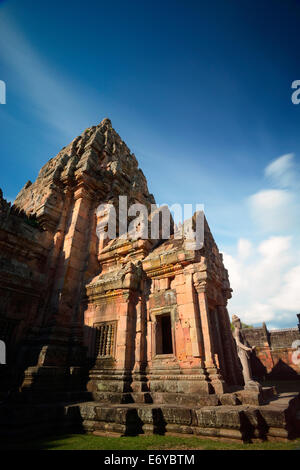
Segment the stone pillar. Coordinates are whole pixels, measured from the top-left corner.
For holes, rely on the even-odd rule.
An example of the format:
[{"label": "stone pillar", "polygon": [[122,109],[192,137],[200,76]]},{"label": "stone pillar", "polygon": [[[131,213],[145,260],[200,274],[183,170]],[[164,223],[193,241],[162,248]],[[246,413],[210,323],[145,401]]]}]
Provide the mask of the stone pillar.
[{"label": "stone pillar", "polygon": [[183,273],[176,276],[176,280],[175,287],[176,291],[177,307],[179,315],[181,327],[180,332],[183,334],[181,339],[177,333],[176,337],[178,344],[175,345],[180,355],[182,355],[190,364],[192,360],[194,366],[203,366],[203,354],[201,340],[201,335],[198,314],[198,301],[194,291],[193,282],[193,266],[189,266],[185,268]]},{"label": "stone pillar", "polygon": [[194,291],[193,280],[193,266],[190,271],[189,267],[184,269],[185,275],[185,283],[187,292],[186,294],[191,306],[192,306],[189,319],[190,325],[190,337],[192,349],[192,353],[193,357],[201,359],[201,365],[203,362],[203,354],[201,341],[200,322],[198,316],[198,310],[197,306],[198,302]]},{"label": "stone pillar", "polygon": [[144,372],[147,365],[147,346],[146,348],[147,340],[147,332],[146,303],[143,294],[137,294],[136,312],[136,316],[135,333],[136,334],[135,341],[135,359],[134,372]]},{"label": "stone pillar", "polygon": [[132,370],[134,363],[135,328],[136,318],[134,314],[135,304],[135,293],[128,290],[122,292],[122,296],[118,308],[118,326],[116,342],[116,368],[127,372]]},{"label": "stone pillar", "polygon": [[227,368],[228,379],[229,383],[234,384],[242,384],[242,375],[241,370],[239,364],[239,360],[237,355],[235,343],[232,335],[231,326],[226,306],[224,305],[219,305],[217,308],[219,313],[219,317],[221,329],[221,335],[223,343],[223,349],[225,357],[225,361]]},{"label": "stone pillar", "polygon": [[134,370],[135,372],[139,372],[143,363],[143,335],[144,331],[143,318],[142,312],[141,297],[139,296],[138,302],[136,308],[136,325],[135,348],[135,361]]},{"label": "stone pillar", "polygon": [[222,323],[220,318],[221,314],[217,307],[214,308],[214,309],[210,311],[211,317],[212,320],[215,327],[215,336],[214,334],[215,340],[215,349],[218,355],[219,365],[220,365],[220,369],[224,378],[228,379],[228,370],[225,358],[226,358],[225,351],[225,347],[223,339],[221,330],[222,328]]},{"label": "stone pillar", "polygon": [[194,276],[194,285],[197,292],[198,298],[200,317],[203,341],[205,359],[204,363],[207,373],[215,392],[220,394],[225,393],[226,389],[226,385],[220,373],[219,369],[219,365],[216,360],[217,358],[214,352],[213,342],[212,337],[212,327],[209,314],[209,311],[206,294],[206,283],[197,280],[197,276]]},{"label": "stone pillar", "polygon": [[152,321],[150,317],[147,320],[147,363],[148,365],[152,363],[153,349],[153,344],[154,328],[154,324]]},{"label": "stone pillar", "polygon": [[146,313],[146,307],[144,301],[143,295],[138,295],[136,309],[135,334],[135,349],[134,353],[135,355],[135,362],[133,370],[133,375],[132,390],[135,392],[144,392],[148,391],[148,380],[146,374],[147,359],[146,354],[147,354],[146,345],[147,326]]}]

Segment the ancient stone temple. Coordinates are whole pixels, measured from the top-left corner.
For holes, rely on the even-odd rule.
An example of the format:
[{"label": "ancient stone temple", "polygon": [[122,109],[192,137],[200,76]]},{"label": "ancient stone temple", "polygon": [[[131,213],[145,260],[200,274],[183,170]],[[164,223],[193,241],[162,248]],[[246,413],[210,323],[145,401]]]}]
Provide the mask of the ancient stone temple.
[{"label": "ancient stone temple", "polygon": [[297,428],[296,411],[299,406],[298,398],[279,401],[276,414],[268,401],[274,397],[274,389],[247,389],[244,385],[241,367],[226,307],[231,291],[227,272],[206,220],[204,220],[204,242],[201,248],[193,249],[185,236],[177,237],[174,227],[169,238],[120,236],[120,219],[116,220],[116,237],[102,240],[97,231],[100,221],[99,205],[110,204],[118,210],[121,196],[127,196],[127,204],[141,204],[149,210],[155,205],[154,196],[149,193],[146,180],[134,156],[113,128],[108,118],[96,126],[89,128],[43,167],[34,183],[28,182],[18,195],[13,207],[0,197],[0,337],[7,346],[7,364],[0,366],[1,381],[0,432],[15,435],[23,427],[24,408],[29,429],[54,430],[66,425],[79,426],[85,431],[108,430],[121,433],[180,432],[248,439],[261,436],[290,437]]}]

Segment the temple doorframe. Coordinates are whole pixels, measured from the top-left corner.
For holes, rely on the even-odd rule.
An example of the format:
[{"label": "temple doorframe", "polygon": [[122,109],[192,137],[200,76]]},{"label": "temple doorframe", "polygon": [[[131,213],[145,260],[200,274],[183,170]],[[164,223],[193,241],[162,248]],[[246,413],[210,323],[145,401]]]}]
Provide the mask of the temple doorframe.
[{"label": "temple doorframe", "polygon": [[[159,307],[151,309],[150,316],[153,325],[152,346],[152,359],[160,359],[175,358],[177,357],[176,352],[175,328],[176,306]],[[156,345],[157,331],[158,323],[157,318],[167,314],[171,315],[170,316],[171,328],[171,334],[172,346],[173,352],[169,354],[158,354],[157,351],[157,343]]]}]

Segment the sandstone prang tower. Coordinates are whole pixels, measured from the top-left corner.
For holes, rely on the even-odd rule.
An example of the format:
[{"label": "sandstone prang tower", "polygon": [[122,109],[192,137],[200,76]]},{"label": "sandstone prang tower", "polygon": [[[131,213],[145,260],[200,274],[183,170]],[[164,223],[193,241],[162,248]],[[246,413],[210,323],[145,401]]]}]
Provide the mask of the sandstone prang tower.
[{"label": "sandstone prang tower", "polygon": [[[300,403],[297,398],[277,405],[276,414],[268,402],[274,390],[246,390],[243,386],[241,371],[226,306],[231,293],[227,272],[206,221],[203,248],[188,250],[184,238],[160,240],[118,237],[102,245],[97,235],[97,207],[107,202],[118,208],[119,196],[127,196],[129,205],[139,203],[150,209],[155,200],[148,190],[146,179],[134,156],[113,128],[109,119],[104,119],[100,124],[86,130],[43,167],[34,183],[27,182],[11,208],[0,194],[0,336],[7,344],[7,366],[1,369],[1,395],[4,401],[0,408],[0,429],[3,436],[7,430],[7,416],[11,413],[9,433],[15,435],[23,429],[58,429],[63,425],[82,426],[84,430],[110,430],[123,433],[166,432],[171,431],[240,438],[263,435],[287,437],[295,430],[294,413]],[[24,409],[28,411],[24,426]]]}]

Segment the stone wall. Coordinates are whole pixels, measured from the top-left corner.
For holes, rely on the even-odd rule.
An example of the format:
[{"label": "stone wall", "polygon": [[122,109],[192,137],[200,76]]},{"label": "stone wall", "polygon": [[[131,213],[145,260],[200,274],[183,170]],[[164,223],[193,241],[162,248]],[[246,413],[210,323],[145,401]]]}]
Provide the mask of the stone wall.
[{"label": "stone wall", "polygon": [[45,295],[45,270],[48,253],[47,244],[47,234],[41,231],[36,220],[17,210],[4,200],[0,189],[0,338],[6,343],[6,365],[2,365],[0,369],[1,376],[0,385],[0,392],[15,386],[20,379],[19,375],[22,370],[17,367],[21,360],[24,368],[26,364],[26,343],[25,339],[29,337],[33,329],[37,328],[39,324],[38,311],[41,302]]},{"label": "stone wall", "polygon": [[267,377],[279,379],[298,379],[300,375],[300,346],[297,353],[297,348],[291,345],[298,340],[300,345],[300,332],[298,327],[285,329],[273,330],[268,330],[264,322],[262,327],[252,328],[243,328],[242,333],[249,346],[256,346],[255,353],[251,356],[251,362],[253,373],[256,377],[260,378]]}]

